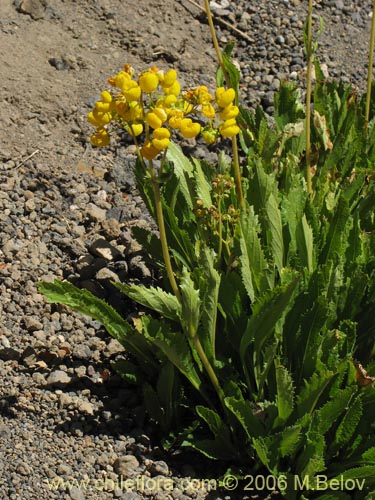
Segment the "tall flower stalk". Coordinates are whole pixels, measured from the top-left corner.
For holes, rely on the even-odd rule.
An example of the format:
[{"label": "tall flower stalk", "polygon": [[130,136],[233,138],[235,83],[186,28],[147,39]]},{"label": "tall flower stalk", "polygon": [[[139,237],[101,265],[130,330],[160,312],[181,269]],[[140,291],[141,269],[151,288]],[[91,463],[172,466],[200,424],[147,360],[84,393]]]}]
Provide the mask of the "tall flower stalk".
[{"label": "tall flower stalk", "polygon": [[370,112],[371,96],[372,75],[373,67],[374,46],[375,38],[375,0],[374,0],[373,5],[372,17],[371,28],[370,38],[369,55],[367,82],[366,106],[365,111],[365,119],[366,125],[368,124]]},{"label": "tall flower stalk", "polygon": [[[212,40],[216,54],[218,62],[224,76],[227,87],[230,87],[230,79],[227,70],[226,70],[221,52],[217,38],[210,7],[209,0],[204,0],[205,8],[206,13],[211,35]],[[241,179],[241,173],[239,161],[237,138],[236,136],[232,136],[232,151],[233,155],[234,175],[235,182],[238,199],[238,203],[240,207],[244,207],[244,203]]]},{"label": "tall flower stalk", "polygon": [[311,159],[311,106],[312,84],[312,77],[314,54],[312,35],[312,28],[313,0],[309,0],[308,9],[307,26],[305,42],[305,46],[307,61],[306,99],[306,124],[305,128],[306,150],[306,155],[305,176],[308,194],[311,195],[313,191],[312,186]]}]

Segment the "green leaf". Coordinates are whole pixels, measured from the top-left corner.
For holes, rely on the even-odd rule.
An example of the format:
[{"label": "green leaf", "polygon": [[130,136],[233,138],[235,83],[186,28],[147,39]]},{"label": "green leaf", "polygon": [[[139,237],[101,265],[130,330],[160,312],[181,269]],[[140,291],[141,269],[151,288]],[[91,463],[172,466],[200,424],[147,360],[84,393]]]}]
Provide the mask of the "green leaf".
[{"label": "green leaf", "polygon": [[[224,401],[226,406],[235,416],[241,425],[249,439],[264,435],[264,429],[259,419],[254,414],[250,401],[244,399],[243,395],[239,387],[234,382],[230,382],[232,395],[225,397]],[[225,394],[228,390],[226,387]]]},{"label": "green leaf", "polygon": [[199,290],[196,289],[190,274],[185,268],[183,268],[182,275],[180,282],[181,300],[182,311],[181,316],[181,322],[184,328],[186,335],[191,339],[197,334],[200,318],[200,297]]},{"label": "green leaf", "polygon": [[282,432],[279,447],[280,456],[284,458],[284,457],[291,456],[296,452],[303,436],[302,431],[302,426],[298,424],[285,428]]},{"label": "green leaf", "polygon": [[375,466],[375,447],[371,447],[363,453],[362,452],[361,458],[361,462],[366,463],[364,464],[370,465],[370,464]]},{"label": "green leaf", "polygon": [[218,413],[211,409],[203,406],[198,405],[196,408],[197,413],[207,424],[214,437],[213,441],[209,439],[197,440],[191,442],[192,447],[210,458],[219,459],[232,459],[237,457],[238,453],[231,440],[231,433],[228,427],[224,423]]},{"label": "green leaf", "polygon": [[303,108],[300,99],[300,91],[294,83],[286,82],[282,82],[279,91],[275,93],[274,102],[275,112],[274,119],[275,117],[275,122],[279,131],[283,131],[286,125],[288,124],[297,122],[303,115]]},{"label": "green leaf", "polygon": [[335,477],[335,479],[344,481],[349,479],[356,480],[356,479],[361,480],[365,480],[365,486],[375,485],[375,466],[361,466],[359,467],[353,468],[345,471],[339,475]]},{"label": "green leaf", "polygon": [[200,390],[201,382],[200,378],[195,368],[189,345],[184,335],[181,331],[172,331],[166,322],[161,322],[148,316],[141,317],[143,335],[151,342],[160,349],[173,365],[188,379],[195,389]]},{"label": "green leaf", "polygon": [[193,159],[194,169],[194,173],[195,187],[197,198],[202,201],[204,208],[209,208],[212,206],[212,202],[210,185],[202,169],[200,161],[196,159]]},{"label": "green leaf", "polygon": [[250,342],[254,341],[255,345],[254,349],[258,356],[264,344],[272,334],[277,322],[283,317],[290,305],[293,293],[299,280],[296,278],[286,285],[278,287],[267,293],[257,302],[252,306],[252,314],[249,319],[246,330],[242,338],[240,348],[240,356],[243,361]]},{"label": "green leaf", "polygon": [[331,260],[336,262],[338,257],[344,253],[347,247],[348,233],[350,229],[351,221],[350,212],[348,203],[342,195],[339,199],[336,210],[333,218],[329,225],[329,229],[326,240],[326,244],[323,249],[319,259],[320,264],[324,264]]},{"label": "green leaf", "polygon": [[255,167],[255,177],[250,186],[250,196],[255,209],[255,212],[259,214],[259,219],[266,238],[267,245],[275,264],[280,272],[284,265],[284,249],[282,223],[281,213],[278,201],[279,194],[277,184],[274,175],[265,172],[261,162],[257,161]]},{"label": "green leaf", "polygon": [[362,402],[359,396],[352,403],[349,407],[347,411],[339,425],[336,431],[335,440],[335,444],[340,448],[346,445],[349,441],[353,435],[358,425],[362,415],[363,411]]},{"label": "green leaf", "polygon": [[309,272],[313,272],[314,268],[313,241],[313,233],[312,229],[308,223],[305,214],[304,214],[297,225],[296,230],[296,237],[298,254],[301,260],[301,264],[307,268]]},{"label": "green leaf", "polygon": [[263,252],[258,234],[259,230],[258,218],[255,216],[253,207],[248,207],[248,212],[242,211],[239,227],[239,237],[241,272],[242,279],[247,292],[252,302],[268,290],[273,287],[273,278]]},{"label": "green leaf", "polygon": [[185,200],[185,202],[192,211],[193,205],[186,177],[193,177],[193,172],[194,168],[191,162],[183,153],[180,147],[174,143],[172,141],[167,149],[166,158],[173,163],[173,167],[174,173],[177,178],[179,182],[179,188]]},{"label": "green leaf", "polygon": [[198,269],[199,273],[199,295],[201,303],[200,308],[200,323],[198,329],[198,334],[205,352],[210,362],[214,362],[216,356],[215,352],[218,306],[218,304],[221,276],[215,268],[215,264],[214,251],[205,246],[201,249],[200,256],[200,265]]},{"label": "green leaf", "polygon": [[297,414],[301,417],[307,413],[310,414],[316,409],[319,399],[330,384],[334,376],[333,372],[326,369],[317,371],[306,381],[304,386],[298,395],[296,404]]},{"label": "green leaf", "polygon": [[356,386],[351,386],[344,389],[338,390],[334,395],[331,400],[325,403],[318,411],[318,430],[323,434],[329,431],[332,425],[336,422],[346,409],[350,402],[356,390]]},{"label": "green leaf", "polygon": [[290,373],[284,366],[280,365],[279,360],[276,360],[275,363],[276,376],[277,394],[277,402],[279,422],[285,422],[289,417],[293,411],[294,405],[294,391],[293,380]]},{"label": "green leaf", "polygon": [[173,295],[164,291],[164,290],[158,287],[147,287],[140,285],[133,284],[129,285],[122,283],[113,283],[119,290],[136,302],[159,313],[161,315],[174,321],[179,321],[181,314],[181,306],[177,298]]},{"label": "green leaf", "polygon": [[130,352],[140,359],[142,359],[147,366],[149,362],[152,366],[156,366],[154,359],[150,355],[149,348],[151,347],[143,340],[125,319],[120,316],[118,312],[103,300],[95,296],[87,290],[80,289],[66,281],[55,280],[53,283],[47,282],[41,282],[39,285],[40,290],[47,298],[49,302],[63,304],[75,310],[96,320],[104,326],[110,335],[116,339]]},{"label": "green leaf", "polygon": [[165,363],[160,371],[160,372],[157,384],[157,391],[158,397],[161,403],[164,410],[164,415],[165,427],[168,428],[171,426],[175,408],[175,399],[174,395],[175,377],[175,370],[174,366],[170,363]]}]

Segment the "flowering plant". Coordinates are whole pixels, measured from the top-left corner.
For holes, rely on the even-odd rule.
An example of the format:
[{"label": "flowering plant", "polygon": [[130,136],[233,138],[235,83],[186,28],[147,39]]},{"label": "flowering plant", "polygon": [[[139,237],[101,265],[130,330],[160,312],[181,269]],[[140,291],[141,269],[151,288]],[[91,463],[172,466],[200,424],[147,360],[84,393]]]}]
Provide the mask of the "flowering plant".
[{"label": "flowering plant", "polygon": [[[282,480],[276,485],[287,498],[297,498],[292,477],[307,478],[312,491],[305,491],[303,498],[315,498],[319,473],[334,478],[365,478],[367,487],[357,498],[372,498],[375,485],[375,441],[372,428],[375,417],[374,380],[355,358],[375,370],[373,317],[375,309],[375,233],[374,229],[375,179],[371,166],[375,163],[375,110],[364,113],[364,100],[357,97],[348,86],[326,82],[317,61],[313,115],[310,105],[303,107],[297,87],[284,82],[275,98],[274,125],[259,107],[254,114],[238,105],[238,75],[227,50],[219,58],[218,89],[212,94],[203,86],[182,93],[175,69],[164,73],[153,67],[137,76],[129,65],[109,80],[112,91],[105,90],[87,119],[98,129],[91,139],[94,145],[105,146],[116,129],[128,132],[137,146],[138,160],[134,167],[139,191],[159,228],[160,238],[134,227],[134,235],[163,271],[159,286],[148,287],[132,283],[113,283],[122,292],[147,310],[130,321],[102,300],[68,282],[41,283],[41,288],[51,302],[65,304],[100,321],[126,348],[130,358],[115,365],[125,380],[141,389],[142,404],[151,420],[158,423],[165,447],[189,446],[212,458],[244,465],[243,471],[262,472]],[[187,157],[171,139],[174,133],[188,139],[200,135],[208,144],[223,136],[232,139],[233,162],[215,165]],[[240,170],[237,151],[237,135],[247,159]],[[161,159],[158,170],[153,166],[156,158]],[[311,63],[311,39],[307,53]],[[339,499],[350,500],[344,492]]]},{"label": "flowering plant", "polygon": [[[186,139],[196,138],[200,133],[206,144],[212,144],[220,135],[224,137],[233,137],[239,133],[239,128],[235,121],[240,109],[234,103],[236,96],[234,89],[230,88],[218,87],[213,96],[204,85],[181,93],[181,86],[177,78],[177,73],[174,68],[165,72],[155,67],[143,72],[137,78],[133,68],[127,63],[124,69],[108,80],[113,92],[105,90],[101,93],[101,99],[97,101],[94,108],[88,115],[88,121],[98,129],[91,137],[91,141],[94,146],[107,146],[110,141],[110,129],[119,128],[127,131],[133,139],[143,159],[152,160],[167,149],[173,132],[177,131]],[[144,136],[143,144],[139,147],[139,137]]]}]

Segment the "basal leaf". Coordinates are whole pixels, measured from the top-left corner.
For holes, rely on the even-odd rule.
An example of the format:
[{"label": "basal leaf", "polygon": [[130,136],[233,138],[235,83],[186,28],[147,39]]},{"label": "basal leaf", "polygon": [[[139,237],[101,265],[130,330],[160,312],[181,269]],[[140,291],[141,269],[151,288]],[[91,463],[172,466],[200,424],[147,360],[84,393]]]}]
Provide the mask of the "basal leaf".
[{"label": "basal leaf", "polygon": [[318,423],[319,428],[317,429],[323,434],[329,431],[332,425],[336,422],[346,409],[352,399],[354,394],[356,391],[356,386],[351,386],[344,389],[337,391],[330,401],[326,402],[318,411],[319,418]]},{"label": "basal leaf", "polygon": [[255,341],[254,349],[258,357],[264,344],[272,334],[276,324],[283,316],[290,306],[293,293],[299,280],[295,279],[286,285],[278,287],[267,293],[257,302],[252,306],[252,314],[249,319],[247,327],[242,339],[240,347],[240,355],[243,360],[250,342]]},{"label": "basal leaf", "polygon": [[174,321],[179,321],[181,314],[181,306],[177,298],[173,295],[164,291],[164,290],[158,287],[149,287],[133,284],[129,285],[122,283],[114,283],[115,286],[122,292],[136,302]]},{"label": "basal leaf", "polygon": [[331,382],[334,376],[333,372],[332,372],[327,369],[314,372],[314,374],[307,380],[305,380],[304,386],[297,397],[296,407],[298,415],[301,417],[307,413],[311,414],[315,410],[320,397]]},{"label": "basal leaf", "polygon": [[200,313],[200,322],[198,330],[202,345],[210,361],[213,362],[216,357],[215,352],[218,304],[221,276],[215,268],[214,252],[205,246],[201,250],[200,254],[199,279],[199,295],[201,300]]},{"label": "basal leaf", "polygon": [[194,174],[196,195],[199,200],[201,200],[204,208],[210,208],[212,205],[211,193],[210,186],[205,175],[203,171],[199,160],[193,158],[194,170]]},{"label": "basal leaf", "polygon": [[353,435],[357,427],[362,416],[363,411],[362,402],[359,396],[352,403],[349,407],[346,412],[336,431],[335,439],[335,443],[341,448],[347,444]]},{"label": "basal leaf", "polygon": [[301,438],[303,437],[301,425],[297,424],[286,428],[282,431],[281,436],[279,447],[280,456],[283,457],[292,456],[296,451],[301,442]]},{"label": "basal leaf", "polygon": [[369,465],[374,465],[375,467],[375,447],[371,447],[363,453],[362,452],[361,458],[361,462],[366,464]]},{"label": "basal leaf", "polygon": [[267,262],[265,258],[258,234],[259,228],[258,220],[254,213],[253,207],[248,207],[248,212],[242,213],[239,228],[239,237],[241,272],[242,279],[248,294],[252,302],[253,302],[261,295],[268,290],[273,287],[273,278]]},{"label": "basal leaf", "polygon": [[55,280],[53,283],[47,282],[43,282],[39,284],[40,290],[47,298],[49,302],[63,304],[75,310],[96,320],[104,326],[110,335],[117,339],[128,350],[140,359],[143,359],[146,364],[151,362],[151,365],[156,366],[154,359],[150,356],[150,345],[142,339],[125,319],[112,307],[103,300],[95,296],[87,290],[78,288],[66,281]]},{"label": "basal leaf", "polygon": [[313,272],[315,266],[314,259],[314,250],[313,233],[312,229],[308,223],[305,214],[304,214],[297,225],[296,230],[296,235],[297,249],[301,262],[301,264],[307,268],[309,272]]},{"label": "basal leaf", "polygon": [[181,299],[182,299],[181,304],[182,309],[181,316],[181,321],[188,338],[191,338],[195,336],[197,332],[200,318],[200,299],[199,290],[195,288],[195,285],[189,272],[184,267],[180,283]]},{"label": "basal leaf", "polygon": [[361,480],[365,480],[365,486],[375,485],[375,466],[367,466],[362,466],[350,469],[343,472],[338,477],[337,475],[335,479],[344,481],[349,479],[356,480],[356,479]]},{"label": "basal leaf", "polygon": [[192,211],[193,205],[187,181],[186,180],[186,175],[189,177],[193,177],[193,172],[194,168],[191,162],[183,153],[180,147],[174,143],[171,142],[167,150],[166,158],[173,163],[173,169],[176,176],[179,182],[179,188],[183,196],[184,196],[185,202]]},{"label": "basal leaf", "polygon": [[275,363],[276,376],[277,394],[278,419],[279,423],[284,422],[287,420],[293,411],[294,405],[294,391],[293,380],[290,373],[286,368],[279,363],[279,359]]},{"label": "basal leaf", "polygon": [[201,380],[195,368],[189,345],[183,332],[179,331],[172,331],[166,322],[161,322],[148,316],[141,316],[142,326],[142,332],[145,337],[163,352],[163,353],[176,368],[188,379],[195,389],[200,390]]}]

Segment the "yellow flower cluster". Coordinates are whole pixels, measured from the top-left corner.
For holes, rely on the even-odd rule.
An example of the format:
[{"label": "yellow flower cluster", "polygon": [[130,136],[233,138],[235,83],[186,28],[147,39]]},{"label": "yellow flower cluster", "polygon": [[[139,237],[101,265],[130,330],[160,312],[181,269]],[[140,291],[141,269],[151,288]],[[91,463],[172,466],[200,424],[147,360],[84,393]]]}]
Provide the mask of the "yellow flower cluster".
[{"label": "yellow flower cluster", "polygon": [[143,158],[151,160],[168,148],[172,131],[177,131],[186,139],[196,138],[200,133],[206,143],[211,144],[220,136],[233,137],[240,132],[236,120],[239,110],[234,103],[236,95],[234,89],[217,88],[213,96],[204,85],[181,94],[181,89],[176,70],[172,69],[165,72],[155,67],[143,72],[136,79],[133,68],[129,65],[125,65],[123,70],[108,80],[113,90],[101,92],[101,99],[96,102],[93,110],[88,113],[88,120],[97,130],[91,137],[91,141],[94,146],[107,146],[110,141],[109,130],[115,125],[125,130],[131,135],[138,147],[138,137],[144,134],[144,141],[139,150]]}]

